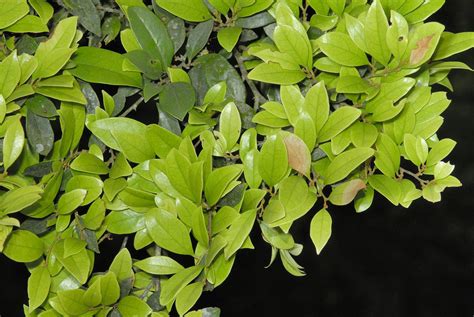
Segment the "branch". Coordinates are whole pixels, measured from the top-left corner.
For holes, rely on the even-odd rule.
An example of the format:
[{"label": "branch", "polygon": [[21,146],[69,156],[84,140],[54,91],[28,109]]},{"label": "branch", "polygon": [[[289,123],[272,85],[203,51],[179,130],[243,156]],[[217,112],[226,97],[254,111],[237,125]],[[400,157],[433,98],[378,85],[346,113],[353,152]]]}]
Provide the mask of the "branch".
[{"label": "branch", "polygon": [[119,116],[124,117],[125,117],[130,113],[133,111],[136,111],[139,105],[144,101],[144,97],[142,95],[137,101],[124,112]]},{"label": "branch", "polygon": [[236,50],[234,54],[234,56],[238,64],[238,66],[242,76],[242,79],[247,83],[251,90],[254,96],[254,110],[257,110],[259,105],[268,101],[261,93],[258,89],[253,81],[249,80],[248,76],[248,72],[244,65],[244,62],[242,57],[240,53]]}]

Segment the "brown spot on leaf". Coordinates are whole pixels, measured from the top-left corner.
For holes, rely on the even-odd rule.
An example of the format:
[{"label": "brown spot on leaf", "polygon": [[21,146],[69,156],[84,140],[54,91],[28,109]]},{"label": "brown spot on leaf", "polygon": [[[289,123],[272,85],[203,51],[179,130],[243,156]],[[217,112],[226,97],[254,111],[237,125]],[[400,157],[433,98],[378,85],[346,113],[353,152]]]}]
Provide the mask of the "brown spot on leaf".
[{"label": "brown spot on leaf", "polygon": [[430,47],[430,44],[434,36],[434,33],[433,35],[427,36],[419,40],[416,47],[411,53],[410,60],[410,64],[414,65],[417,64],[425,58],[426,54]]},{"label": "brown spot on leaf", "polygon": [[331,202],[335,205],[343,206],[348,204],[353,201],[356,196],[358,192],[366,188],[365,182],[360,179],[354,179],[339,185],[339,186],[333,188],[329,198]]}]

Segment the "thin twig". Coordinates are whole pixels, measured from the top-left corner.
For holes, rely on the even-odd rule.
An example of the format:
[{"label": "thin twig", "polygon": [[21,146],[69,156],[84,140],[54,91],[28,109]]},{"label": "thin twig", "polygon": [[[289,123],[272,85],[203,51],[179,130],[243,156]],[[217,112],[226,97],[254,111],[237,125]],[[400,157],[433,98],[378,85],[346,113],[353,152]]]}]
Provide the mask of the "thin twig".
[{"label": "thin twig", "polygon": [[419,177],[420,175],[416,173],[414,173],[401,167],[400,169],[400,173],[399,174],[401,178],[402,178],[404,174],[410,175],[411,176],[418,181],[419,181],[422,186],[425,186],[430,182]]},{"label": "thin twig", "polygon": [[136,111],[139,105],[144,101],[144,97],[142,95],[135,103],[124,112],[121,115],[121,117],[125,117],[130,113],[133,111]]},{"label": "thin twig", "polygon": [[248,76],[248,72],[246,68],[245,67],[244,62],[240,53],[236,50],[235,51],[234,56],[236,60],[241,73],[242,79],[247,83],[251,90],[254,96],[254,109],[257,110],[259,105],[264,103],[268,101],[261,93],[258,89],[253,81],[249,80]]}]

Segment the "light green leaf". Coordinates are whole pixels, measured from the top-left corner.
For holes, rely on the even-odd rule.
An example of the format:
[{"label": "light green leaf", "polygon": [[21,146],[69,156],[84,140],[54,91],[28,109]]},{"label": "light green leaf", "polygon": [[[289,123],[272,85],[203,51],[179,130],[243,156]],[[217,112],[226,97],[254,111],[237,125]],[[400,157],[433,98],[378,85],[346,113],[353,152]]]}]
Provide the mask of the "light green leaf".
[{"label": "light green leaf", "polygon": [[85,291],[81,289],[73,289],[61,291],[57,293],[58,299],[60,304],[64,310],[65,313],[75,316],[79,316],[85,314],[90,308],[82,302],[83,294],[84,296]]},{"label": "light green leaf", "polygon": [[202,0],[156,0],[157,4],[164,9],[185,20],[191,22],[200,22],[208,20],[212,17],[209,11]]},{"label": "light green leaf", "polygon": [[434,54],[433,59],[435,61],[441,60],[450,57],[454,55],[468,50],[474,47],[474,32],[452,33],[448,32],[444,32],[441,37],[439,44]]},{"label": "light green leaf", "polygon": [[274,186],[280,182],[287,174],[289,164],[288,159],[288,154],[285,143],[280,135],[272,135],[267,138],[261,150],[258,160],[258,169],[259,173],[268,186]]},{"label": "light green leaf", "polygon": [[181,138],[170,131],[158,125],[155,124],[147,126],[146,130],[146,134],[154,150],[156,155],[161,158],[165,158],[171,150],[173,148],[178,149],[180,144],[182,140]]},{"label": "light green leaf", "polygon": [[29,231],[23,230],[14,230],[10,235],[4,245],[3,254],[13,261],[23,263],[32,262],[36,260],[43,255],[43,242],[33,233]]},{"label": "light green leaf", "polygon": [[118,310],[122,316],[142,316],[146,317],[152,313],[152,309],[142,300],[136,296],[130,295],[122,298],[118,304]]},{"label": "light green leaf", "polygon": [[428,146],[426,142],[423,138],[419,136],[415,137],[415,136],[410,134],[406,134],[404,138],[404,146],[405,152],[409,160],[415,164],[415,165],[419,166],[424,163],[425,163],[428,156]]},{"label": "light green leaf", "polygon": [[74,170],[95,174],[101,175],[108,174],[109,171],[106,164],[101,160],[94,155],[89,153],[85,152],[79,155],[71,164],[70,167]]},{"label": "light green leaf", "polygon": [[395,177],[395,175],[398,171],[400,167],[400,152],[397,144],[387,135],[382,133],[379,136],[376,146],[377,150],[375,154],[375,164],[378,169],[384,174],[389,177]]},{"label": "light green leaf", "polygon": [[224,252],[226,259],[230,259],[243,245],[245,241],[248,237],[253,227],[256,217],[256,208],[245,212],[241,214],[239,218],[232,224],[227,233],[226,239],[228,240],[228,245],[224,248]]},{"label": "light green leaf", "polygon": [[322,36],[317,40],[321,50],[331,59],[335,62],[342,65],[347,66],[361,66],[369,64],[367,57],[363,51],[355,45],[355,44],[352,40],[347,34],[335,31],[333,32],[329,32]]},{"label": "light green leaf", "polygon": [[180,316],[184,315],[187,312],[195,305],[202,293],[204,285],[203,282],[197,282],[190,284],[185,287],[177,294],[176,301],[176,307],[177,311]]},{"label": "light green leaf", "polygon": [[332,160],[324,174],[325,176],[325,184],[329,185],[337,182],[342,180],[347,177],[350,173],[360,165],[373,156],[375,151],[370,148],[356,148],[344,152],[336,157]]},{"label": "light green leaf", "polygon": [[70,73],[76,77],[88,82],[122,86],[141,87],[142,85],[141,75],[137,72],[123,71],[122,67],[125,57],[115,52],[103,49],[91,47],[82,47],[77,50],[75,55],[72,60],[76,66],[75,68],[69,70]]},{"label": "light green leaf", "polygon": [[[424,1],[422,5],[417,7],[415,10],[407,14],[406,17],[407,21],[413,24],[423,21],[429,17],[437,11],[444,5],[445,1],[446,0],[430,0],[428,1]],[[409,2],[411,1],[406,1]]]},{"label": "light green leaf", "polygon": [[177,254],[190,255],[194,254],[188,230],[184,224],[172,214],[164,210],[152,210],[146,214],[146,226],[150,235],[159,246]]},{"label": "light green leaf", "polygon": [[373,125],[367,123],[357,122],[350,128],[351,138],[351,142],[357,147],[371,147],[376,141],[378,136],[378,132],[377,128]]},{"label": "light green leaf", "polygon": [[14,51],[0,63],[0,94],[6,99],[11,95],[19,83],[21,78],[21,70],[18,57],[16,51]]},{"label": "light green leaf", "polygon": [[131,210],[124,210],[122,211],[113,211],[108,214],[105,220],[105,224],[108,231],[114,234],[129,234],[134,233],[144,228],[145,228],[145,219],[144,214],[135,212]]},{"label": "light green leaf", "polygon": [[50,4],[45,0],[29,0],[30,5],[31,5],[38,14],[44,24],[47,24],[52,17],[54,13],[54,9],[51,4]]},{"label": "light green leaf", "polygon": [[183,288],[191,282],[200,274],[203,269],[203,266],[192,266],[181,271],[174,275],[169,279],[165,281],[162,281],[162,288],[160,296],[160,303],[163,305],[167,305],[171,303]]},{"label": "light green leaf", "polygon": [[127,248],[122,248],[117,254],[111,264],[109,268],[110,271],[115,273],[118,281],[122,281],[133,276],[132,265],[132,259],[130,253]]},{"label": "light green leaf", "polygon": [[239,39],[242,32],[242,28],[238,27],[227,27],[219,30],[217,36],[219,43],[226,51],[231,52],[234,48],[238,42]]},{"label": "light green leaf", "polygon": [[454,140],[448,139],[443,139],[434,144],[429,152],[426,162],[427,166],[432,166],[436,164],[443,159],[449,155],[455,147],[456,143]]},{"label": "light green leaf", "polygon": [[367,51],[372,56],[378,61],[384,65],[387,66],[390,60],[391,52],[387,44],[387,38],[386,38],[388,27],[388,22],[383,8],[379,0],[375,0],[369,8],[365,21],[365,36]]},{"label": "light green leaf", "polygon": [[368,179],[369,183],[375,190],[381,194],[390,201],[393,205],[398,205],[400,201],[402,192],[400,183],[393,179],[385,175],[371,175]]},{"label": "light green leaf", "polygon": [[0,29],[4,29],[13,24],[24,16],[29,13],[29,7],[26,0],[2,0],[2,10],[0,10]]},{"label": "light green leaf", "polygon": [[51,277],[49,272],[46,267],[41,265],[36,268],[32,270],[31,274],[28,280],[28,285],[29,311],[32,312],[37,308],[41,306],[46,299],[49,293],[51,282]]},{"label": "light green leaf", "polygon": [[319,133],[318,136],[318,142],[323,142],[327,141],[336,136],[340,133],[346,129],[359,118],[361,114],[360,110],[354,107],[348,106],[344,106],[339,108],[331,114]]},{"label": "light green leaf", "polygon": [[171,258],[166,256],[153,256],[140,261],[134,263],[134,266],[146,272],[151,274],[162,275],[169,275],[177,273],[185,268],[180,264]]},{"label": "light green leaf", "polygon": [[307,75],[300,69],[295,69],[289,70],[284,68],[278,64],[274,63],[262,63],[257,66],[249,73],[248,78],[252,80],[264,82],[273,84],[282,85],[289,85],[296,84],[302,81]]},{"label": "light green leaf", "polygon": [[139,163],[155,157],[155,153],[146,136],[147,127],[142,122],[127,118],[108,118],[87,123],[87,126],[92,133],[108,146],[114,149],[121,151],[130,161]]},{"label": "light green leaf", "polygon": [[75,209],[82,205],[87,194],[87,190],[83,189],[75,189],[62,195],[59,200],[57,206],[57,210],[58,214],[64,215],[72,213]]},{"label": "light green leaf", "polygon": [[240,114],[238,109],[235,103],[231,102],[225,106],[220,115],[219,122],[219,130],[222,134],[226,141],[226,151],[231,152],[237,143],[240,137],[241,130],[242,124]]},{"label": "light green leaf", "polygon": [[23,128],[18,116],[18,119],[13,121],[7,128],[3,142],[3,165],[5,170],[8,170],[12,166],[22,153],[25,142],[25,137]]},{"label": "light green leaf", "polygon": [[408,23],[404,17],[400,14],[395,11],[391,11],[391,24],[387,31],[387,43],[388,47],[395,58],[399,60],[404,54],[406,50],[408,45],[409,27]]},{"label": "light green leaf", "polygon": [[329,240],[331,236],[332,230],[332,220],[331,216],[326,209],[322,209],[316,213],[311,222],[310,229],[310,236],[312,241],[315,246],[317,254],[319,255]]},{"label": "light green leaf", "polygon": [[273,39],[279,51],[283,53],[288,54],[297,64],[310,69],[313,63],[312,49],[306,32],[299,32],[291,26],[279,24],[276,28],[273,34]]},{"label": "light green leaf", "polygon": [[111,305],[115,303],[119,299],[120,295],[120,287],[118,283],[117,278],[114,272],[110,271],[104,275],[100,277],[100,290],[102,299],[100,304],[107,305]]},{"label": "light green leaf", "polygon": [[243,171],[242,165],[236,164],[214,169],[208,177],[206,182],[205,191],[205,195],[207,202],[209,206],[214,206],[222,198],[224,193],[229,185],[234,181],[239,178]]}]

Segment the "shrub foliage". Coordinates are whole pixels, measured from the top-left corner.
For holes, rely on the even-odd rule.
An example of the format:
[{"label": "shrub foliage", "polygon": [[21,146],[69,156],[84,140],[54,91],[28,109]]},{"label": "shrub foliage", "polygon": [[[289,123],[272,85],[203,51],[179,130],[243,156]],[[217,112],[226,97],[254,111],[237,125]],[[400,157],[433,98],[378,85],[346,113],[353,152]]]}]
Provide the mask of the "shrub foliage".
[{"label": "shrub foliage", "polygon": [[[376,194],[406,208],[419,198],[438,203],[445,188],[462,185],[452,174],[454,166],[445,160],[457,142],[436,133],[443,123],[442,115],[451,103],[443,89],[453,90],[447,75],[454,69],[471,70],[465,63],[445,59],[474,47],[474,33],[448,33],[440,22],[424,22],[441,7],[445,0],[206,0],[159,0],[145,4],[140,0],[57,0],[2,0],[0,10],[0,137],[0,252],[13,261],[25,263],[31,275],[28,281],[28,305],[24,305],[25,316],[185,316],[219,316],[219,309],[194,307],[203,291],[212,291],[226,280],[241,249],[253,249],[250,233],[258,230],[271,249],[270,265],[278,258],[291,275],[302,276],[305,270],[294,260],[304,249],[291,235],[293,223],[308,213],[315,214],[306,229],[319,255],[331,237],[333,206],[352,204],[358,214],[369,209]],[[94,271],[94,259],[100,255],[102,241],[112,239],[124,239],[105,273]]]}]

